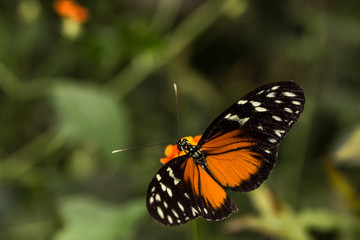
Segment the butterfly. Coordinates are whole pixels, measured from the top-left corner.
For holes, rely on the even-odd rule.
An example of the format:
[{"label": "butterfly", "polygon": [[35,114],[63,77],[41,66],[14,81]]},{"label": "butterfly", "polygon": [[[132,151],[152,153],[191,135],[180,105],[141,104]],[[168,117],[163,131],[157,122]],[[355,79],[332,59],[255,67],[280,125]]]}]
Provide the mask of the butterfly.
[{"label": "butterfly", "polygon": [[255,89],[237,101],[217,117],[205,131],[196,145],[191,143],[184,137],[177,142],[177,148],[186,154],[174,158],[163,165],[153,178],[148,186],[146,202],[149,213],[160,224],[173,226],[180,225],[199,217],[212,221],[217,221],[227,218],[233,212],[238,210],[234,203],[224,189],[239,192],[246,192],[256,189],[266,180],[273,169],[278,155],[278,146],[303,111],[305,100],[303,90],[293,81],[282,81],[269,84]]}]

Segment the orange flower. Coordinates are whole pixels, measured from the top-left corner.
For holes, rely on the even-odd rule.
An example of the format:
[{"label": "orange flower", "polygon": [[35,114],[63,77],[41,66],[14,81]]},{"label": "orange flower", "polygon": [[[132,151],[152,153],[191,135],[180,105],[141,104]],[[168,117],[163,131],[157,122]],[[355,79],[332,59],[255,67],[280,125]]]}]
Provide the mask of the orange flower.
[{"label": "orange flower", "polygon": [[57,0],[55,1],[54,2],[53,7],[56,13],[61,16],[64,17],[68,18],[78,23],[85,23],[89,18],[89,14],[88,9],[82,6],[75,1],[71,0]]},{"label": "orange flower", "polygon": [[[179,151],[177,147],[177,145],[168,145],[165,150],[165,154],[166,156],[165,158],[161,158],[160,161],[162,164],[166,164],[169,161],[176,157],[180,156],[185,155],[185,152],[183,151]],[[201,137],[201,135],[198,135],[194,137],[189,136],[183,138],[188,140],[190,144],[195,145],[198,143]]]}]

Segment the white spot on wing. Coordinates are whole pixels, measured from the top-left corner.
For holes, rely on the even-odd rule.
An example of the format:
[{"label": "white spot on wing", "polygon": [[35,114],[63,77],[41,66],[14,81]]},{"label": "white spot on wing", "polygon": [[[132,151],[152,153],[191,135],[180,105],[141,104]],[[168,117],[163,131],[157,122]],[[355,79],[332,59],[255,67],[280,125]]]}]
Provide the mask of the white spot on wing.
[{"label": "white spot on wing", "polygon": [[156,178],[159,182],[161,180],[161,176],[158,174],[156,174]]},{"label": "white spot on wing", "polygon": [[245,124],[249,119],[249,117],[240,119],[235,113],[235,115],[231,115],[231,113],[229,113],[229,114],[224,117],[224,118],[229,120],[238,122],[241,126]]},{"label": "white spot on wing", "polygon": [[260,124],[257,128],[260,130],[263,130],[263,128]]},{"label": "white spot on wing", "polygon": [[154,185],[151,190],[151,192],[152,194],[155,190],[156,189]]},{"label": "white spot on wing", "polygon": [[191,206],[192,213],[194,217],[195,217],[198,212],[197,211],[197,210],[192,207]]},{"label": "white spot on wing", "polygon": [[277,121],[281,121],[283,120],[279,117],[275,115],[274,115],[271,117]]},{"label": "white spot on wing", "polygon": [[280,100],[279,100],[274,100],[276,101],[274,102],[279,104],[284,102]]},{"label": "white spot on wing", "polygon": [[279,137],[281,137],[284,132],[285,134],[285,131],[283,130],[274,130],[274,133]]},{"label": "white spot on wing", "polygon": [[271,151],[266,149],[265,151],[264,149],[265,153],[270,154],[271,152]]},{"label": "white spot on wing", "polygon": [[290,108],[286,107],[285,106],[284,111],[291,113],[293,113],[293,112]]},{"label": "white spot on wing", "polygon": [[167,202],[163,201],[163,204],[165,208],[168,208],[168,206]]},{"label": "white spot on wing", "polygon": [[164,215],[162,210],[158,205],[157,210],[157,212],[160,217],[160,218],[164,219]]},{"label": "white spot on wing", "polygon": [[160,185],[162,189],[162,191],[166,191],[166,189],[167,187],[161,182],[160,181]]},{"label": "white spot on wing", "polygon": [[178,201],[179,202],[177,202],[179,207],[182,212],[184,212],[184,208],[182,204]]},{"label": "white spot on wing", "polygon": [[265,112],[268,110],[265,108],[261,107],[257,107],[256,106],[255,111],[260,112]]},{"label": "white spot on wing", "polygon": [[248,102],[247,100],[239,100],[238,103],[240,105],[242,105]]},{"label": "white spot on wing", "polygon": [[172,211],[173,215],[177,218],[179,218],[179,216],[175,210],[173,208]]},{"label": "white spot on wing", "polygon": [[161,198],[159,194],[156,194],[155,196],[155,200],[159,202],[161,201]]},{"label": "white spot on wing", "polygon": [[173,224],[173,220],[169,214],[167,217],[169,223],[172,224]]},{"label": "white spot on wing", "polygon": [[154,200],[155,199],[151,196],[149,199],[149,203],[152,204],[153,204]]},{"label": "white spot on wing", "polygon": [[273,90],[275,90],[279,88],[279,86],[274,86],[270,89]]},{"label": "white spot on wing", "polygon": [[168,188],[166,189],[169,196],[172,197],[173,196],[172,191],[170,188]]},{"label": "white spot on wing", "polygon": [[261,105],[261,103],[259,102],[254,101],[250,101],[251,104],[255,107],[257,107]]},{"label": "white spot on wing", "polygon": [[190,199],[190,197],[185,191],[184,196],[189,199]]},{"label": "white spot on wing", "polygon": [[169,167],[167,169],[168,173],[169,171],[169,176],[174,179],[174,185],[176,185],[182,180],[177,178],[176,178],[174,174],[172,169]]},{"label": "white spot on wing", "polygon": [[263,90],[259,91],[256,95],[260,95],[261,94],[265,91]]},{"label": "white spot on wing", "polygon": [[287,97],[294,97],[297,95],[291,92],[282,92],[282,96],[283,95]]},{"label": "white spot on wing", "polygon": [[272,143],[276,143],[276,139],[273,138],[269,138],[268,141]]},{"label": "white spot on wing", "polygon": [[297,101],[292,101],[292,104],[297,105],[301,105],[301,102]]},{"label": "white spot on wing", "polygon": [[281,137],[281,132],[280,134],[279,130],[274,130],[274,133],[279,137]]},{"label": "white spot on wing", "polygon": [[271,92],[267,94],[266,97],[271,98],[275,97],[275,93],[273,92]]},{"label": "white spot on wing", "polygon": [[206,208],[203,209],[205,214],[209,213],[208,212]]}]

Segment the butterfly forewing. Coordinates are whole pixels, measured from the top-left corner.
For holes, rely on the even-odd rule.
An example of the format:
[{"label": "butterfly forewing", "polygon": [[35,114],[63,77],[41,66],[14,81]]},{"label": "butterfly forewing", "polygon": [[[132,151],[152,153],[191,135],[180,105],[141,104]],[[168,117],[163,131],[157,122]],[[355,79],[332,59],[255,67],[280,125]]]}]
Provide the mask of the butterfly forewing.
[{"label": "butterfly forewing", "polygon": [[276,82],[259,88],[252,91],[237,101],[216,118],[205,131],[199,143],[202,147],[201,148],[206,155],[209,172],[221,185],[235,191],[250,191],[260,186],[263,181],[265,181],[272,170],[275,164],[277,156],[277,148],[281,141],[296,121],[303,110],[305,101],[302,89],[295,82]]},{"label": "butterfly forewing", "polygon": [[[305,101],[304,94],[301,88],[294,82],[284,81],[286,82],[276,82],[258,88],[252,91],[237,101],[216,118],[205,131],[199,143],[199,146],[213,138],[211,137],[238,129],[246,130],[253,135],[259,136],[259,138],[266,136],[273,136],[277,139],[276,143],[279,144],[281,140],[286,134],[299,117],[303,109]],[[277,127],[286,132],[276,133]]]}]

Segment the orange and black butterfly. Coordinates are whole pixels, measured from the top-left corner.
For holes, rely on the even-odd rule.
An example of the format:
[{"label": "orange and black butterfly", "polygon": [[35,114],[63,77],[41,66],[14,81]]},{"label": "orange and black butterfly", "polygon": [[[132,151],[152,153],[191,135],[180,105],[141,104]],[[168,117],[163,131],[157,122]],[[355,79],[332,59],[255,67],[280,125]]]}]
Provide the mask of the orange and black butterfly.
[{"label": "orange and black butterfly", "polygon": [[237,101],[216,118],[205,131],[197,145],[193,145],[185,138],[180,139],[176,146],[180,151],[184,151],[185,155],[176,157],[166,163],[155,175],[149,185],[147,192],[147,207],[150,214],[155,220],[165,225],[173,226],[183,224],[198,217],[213,221],[225,219],[237,208],[232,200],[223,189],[241,192],[246,192],[256,189],[267,179],[275,164],[277,157],[278,146],[303,111],[305,100],[303,90],[295,82],[277,82],[263,86],[252,91]]}]

